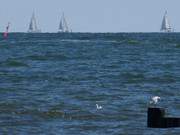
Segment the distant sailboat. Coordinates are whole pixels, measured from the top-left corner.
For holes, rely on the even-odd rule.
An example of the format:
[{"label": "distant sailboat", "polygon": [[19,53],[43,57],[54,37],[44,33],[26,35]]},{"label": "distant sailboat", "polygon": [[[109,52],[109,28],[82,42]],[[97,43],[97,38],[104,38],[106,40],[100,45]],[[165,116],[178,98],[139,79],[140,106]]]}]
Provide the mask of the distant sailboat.
[{"label": "distant sailboat", "polygon": [[72,31],[73,30],[69,29],[67,22],[65,18],[64,13],[63,14],[61,18],[59,26],[58,33],[68,33]]},{"label": "distant sailboat", "polygon": [[169,20],[167,16],[167,11],[166,11],[164,16],[163,19],[161,27],[161,31],[164,32],[173,32],[173,28],[171,26]]},{"label": "distant sailboat", "polygon": [[37,24],[36,17],[35,19],[35,14],[33,13],[31,18],[29,26],[28,33],[41,33],[41,31],[42,30],[38,29]]},{"label": "distant sailboat", "polygon": [[8,23],[8,24],[4,33],[3,32],[3,37],[6,38],[8,37],[9,27],[10,27],[10,23]]}]

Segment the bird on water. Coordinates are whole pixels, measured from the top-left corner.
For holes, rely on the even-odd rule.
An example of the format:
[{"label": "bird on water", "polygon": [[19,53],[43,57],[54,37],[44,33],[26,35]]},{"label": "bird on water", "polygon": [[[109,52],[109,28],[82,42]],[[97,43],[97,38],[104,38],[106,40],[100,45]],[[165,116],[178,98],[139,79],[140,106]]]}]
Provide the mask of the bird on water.
[{"label": "bird on water", "polygon": [[97,104],[96,103],[96,107],[98,110],[102,109],[102,106],[101,106]]}]

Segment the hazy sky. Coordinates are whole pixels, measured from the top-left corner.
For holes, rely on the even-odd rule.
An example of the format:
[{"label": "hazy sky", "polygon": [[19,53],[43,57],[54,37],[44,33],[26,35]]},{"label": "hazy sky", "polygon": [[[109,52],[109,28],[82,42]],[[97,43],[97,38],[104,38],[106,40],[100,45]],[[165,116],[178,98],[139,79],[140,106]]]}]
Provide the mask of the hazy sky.
[{"label": "hazy sky", "polygon": [[59,24],[59,22],[62,12],[64,12],[68,22],[73,31],[78,32],[154,32],[159,31],[161,23],[165,10],[168,10],[168,15],[172,25],[176,31],[180,31],[180,0],[0,0],[0,31],[4,31],[5,27],[9,21],[11,25],[10,31],[26,32],[28,28],[29,22],[33,11],[35,11],[36,16],[38,21],[38,25],[39,25],[43,32],[56,32]]}]

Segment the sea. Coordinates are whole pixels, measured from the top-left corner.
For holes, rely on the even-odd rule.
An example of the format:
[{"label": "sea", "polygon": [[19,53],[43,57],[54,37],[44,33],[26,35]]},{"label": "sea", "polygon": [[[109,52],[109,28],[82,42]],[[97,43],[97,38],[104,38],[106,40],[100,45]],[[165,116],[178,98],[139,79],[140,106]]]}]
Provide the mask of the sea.
[{"label": "sea", "polygon": [[7,38],[0,37],[0,135],[176,135],[180,134],[180,128],[156,129],[147,127],[147,111],[151,97],[156,96],[161,97],[160,101],[154,106],[165,108],[167,116],[180,117],[180,33],[63,33],[46,33],[38,34],[16,33],[10,33]]}]

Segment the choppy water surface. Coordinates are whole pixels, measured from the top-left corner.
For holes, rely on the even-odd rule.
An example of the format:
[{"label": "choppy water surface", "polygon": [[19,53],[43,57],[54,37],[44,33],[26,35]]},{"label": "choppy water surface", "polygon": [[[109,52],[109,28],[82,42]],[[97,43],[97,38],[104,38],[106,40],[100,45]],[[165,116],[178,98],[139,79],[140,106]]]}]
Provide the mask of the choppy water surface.
[{"label": "choppy water surface", "polygon": [[[150,97],[156,95],[161,96],[160,106],[168,108],[168,115],[180,116],[180,34],[159,34],[155,33],[147,34],[139,33],[141,34],[80,34],[11,34],[7,40],[0,38],[0,134],[29,134],[86,135],[130,135],[128,134],[139,135],[141,134],[150,135],[162,134],[167,135],[180,133],[180,129],[155,129],[147,128],[146,122],[147,113],[146,115],[147,106]],[[96,110],[96,103],[104,107],[100,110]]]}]

